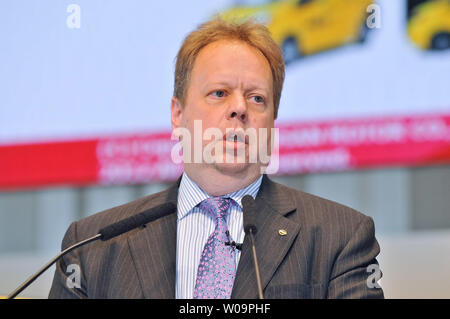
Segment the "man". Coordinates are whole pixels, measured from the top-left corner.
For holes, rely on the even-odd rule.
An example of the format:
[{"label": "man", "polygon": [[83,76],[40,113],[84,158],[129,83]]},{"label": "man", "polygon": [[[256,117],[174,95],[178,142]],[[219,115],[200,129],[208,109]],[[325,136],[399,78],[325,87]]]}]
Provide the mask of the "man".
[{"label": "man", "polygon": [[[213,139],[203,138],[200,144],[193,143],[182,134],[183,156],[190,153],[195,156],[209,145],[212,160],[205,160],[203,152],[200,161],[191,161],[188,156],[184,157],[184,173],[176,183],[166,191],[151,195],[75,222],[69,227],[62,244],[63,248],[97,233],[102,227],[166,202],[177,203],[177,210],[142,227],[105,242],[96,242],[70,253],[58,263],[49,298],[258,298],[258,293],[249,240],[243,230],[242,197],[248,194],[256,199],[257,213],[255,244],[258,256],[263,291],[266,298],[383,298],[382,290],[367,284],[369,276],[368,267],[378,264],[375,258],[379,252],[372,219],[348,207],[272,182],[263,172],[266,165],[261,159],[251,160],[251,152],[256,148],[259,153],[266,149],[271,152],[271,133],[277,113],[284,76],[284,65],[280,49],[271,38],[266,28],[255,23],[231,24],[217,18],[202,25],[186,38],[177,56],[174,97],[171,102],[172,130],[187,132],[194,137],[200,119],[202,138],[211,127],[222,132]],[[67,285],[68,274],[65,269],[72,264],[79,265],[81,272],[80,288]],[[256,136],[252,139],[241,131],[250,132],[253,128]]]}]

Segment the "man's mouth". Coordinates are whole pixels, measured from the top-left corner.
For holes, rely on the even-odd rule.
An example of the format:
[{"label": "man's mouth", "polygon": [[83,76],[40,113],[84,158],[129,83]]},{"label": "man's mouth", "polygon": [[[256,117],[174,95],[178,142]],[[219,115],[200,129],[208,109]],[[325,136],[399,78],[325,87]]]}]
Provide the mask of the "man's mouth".
[{"label": "man's mouth", "polygon": [[232,131],[234,132],[229,132],[223,136],[223,140],[229,142],[239,143],[248,144],[248,137],[244,134],[238,131]]}]

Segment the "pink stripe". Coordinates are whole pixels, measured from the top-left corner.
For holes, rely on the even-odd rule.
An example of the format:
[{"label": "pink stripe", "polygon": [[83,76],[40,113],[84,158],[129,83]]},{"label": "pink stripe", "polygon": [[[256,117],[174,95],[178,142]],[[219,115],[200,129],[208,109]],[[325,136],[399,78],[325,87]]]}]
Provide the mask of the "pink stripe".
[{"label": "pink stripe", "polygon": [[[292,174],[343,170],[384,166],[405,166],[450,163],[450,114],[425,114],[427,115],[351,119],[323,121],[282,123],[276,126],[280,129],[280,168],[277,174]],[[83,185],[95,183],[138,183],[160,181],[172,181],[182,173],[182,166],[174,164],[171,159],[171,150],[175,142],[170,140],[170,132],[153,133],[94,138],[86,140],[79,140],[0,146],[0,188],[9,190],[17,188],[67,184],[72,185]]]}]

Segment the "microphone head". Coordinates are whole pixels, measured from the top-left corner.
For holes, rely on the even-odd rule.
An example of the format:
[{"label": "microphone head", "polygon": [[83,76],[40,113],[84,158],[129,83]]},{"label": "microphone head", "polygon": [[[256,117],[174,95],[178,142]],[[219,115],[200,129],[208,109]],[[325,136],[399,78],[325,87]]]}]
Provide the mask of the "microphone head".
[{"label": "microphone head", "polygon": [[249,195],[245,195],[242,199],[243,212],[244,228],[245,234],[248,234],[251,230],[253,234],[256,234],[257,230],[256,225],[256,203],[253,197]]},{"label": "microphone head", "polygon": [[171,213],[176,209],[176,205],[171,202],[167,202],[162,204],[135,215],[129,217],[110,225],[100,229],[99,233],[102,235],[101,238],[104,241],[108,240],[112,238],[120,235],[133,229],[141,226]]}]

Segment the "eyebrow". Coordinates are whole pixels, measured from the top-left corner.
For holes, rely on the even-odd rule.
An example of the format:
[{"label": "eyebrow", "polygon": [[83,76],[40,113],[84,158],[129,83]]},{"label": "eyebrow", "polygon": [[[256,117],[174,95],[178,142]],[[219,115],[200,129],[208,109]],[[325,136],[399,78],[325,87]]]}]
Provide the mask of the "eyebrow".
[{"label": "eyebrow", "polygon": [[[251,91],[256,89],[259,90],[269,91],[270,89],[271,88],[265,86],[260,86],[257,84],[250,84],[244,88],[247,91]],[[206,87],[218,85],[222,85],[228,87],[234,86],[229,82],[225,81],[218,81],[205,84],[204,88],[205,87]]]}]

